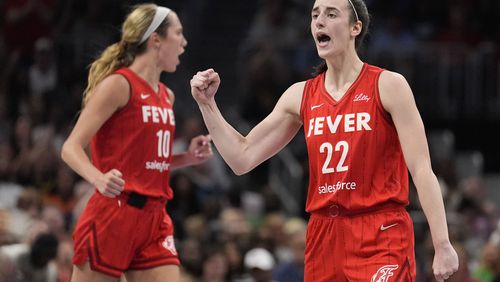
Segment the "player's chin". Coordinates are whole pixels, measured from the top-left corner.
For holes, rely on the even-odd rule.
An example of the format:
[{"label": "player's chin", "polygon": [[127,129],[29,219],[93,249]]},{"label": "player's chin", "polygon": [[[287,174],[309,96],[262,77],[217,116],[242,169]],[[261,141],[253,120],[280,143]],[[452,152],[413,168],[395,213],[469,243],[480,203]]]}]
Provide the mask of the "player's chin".
[{"label": "player's chin", "polygon": [[320,58],[324,60],[326,60],[328,56],[328,54],[327,50],[321,49],[317,49],[317,53]]},{"label": "player's chin", "polygon": [[180,61],[178,58],[174,60],[169,61],[171,62],[166,62],[164,65],[164,71],[167,72],[175,72],[177,68],[177,67],[180,63]]},{"label": "player's chin", "polygon": [[167,72],[171,73],[176,71],[177,67],[177,65],[172,65],[168,66],[165,68],[164,69],[165,72]]}]

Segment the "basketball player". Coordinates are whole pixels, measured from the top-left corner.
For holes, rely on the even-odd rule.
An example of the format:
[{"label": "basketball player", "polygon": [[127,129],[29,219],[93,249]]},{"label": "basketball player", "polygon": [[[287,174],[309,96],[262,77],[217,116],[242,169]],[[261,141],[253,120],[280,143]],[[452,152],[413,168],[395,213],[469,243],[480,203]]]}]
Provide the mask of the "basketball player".
[{"label": "basketball player", "polygon": [[[169,9],[151,4],[141,4],[134,8],[123,23],[121,41],[108,47],[91,66],[86,90],[84,94],[84,108],[73,130],[63,146],[62,157],[70,167],[97,188],[79,220],[73,235],[75,254],[73,259],[74,267],[72,281],[115,281],[124,273],[128,282],[149,281],[180,281],[178,255],[174,243],[172,222],[165,210],[166,201],[173,199],[173,192],[169,185],[169,177],[171,169],[205,162],[212,154],[209,136],[198,136],[192,140],[187,152],[172,156],[172,141],[174,137],[175,121],[172,108],[174,100],[173,92],[158,80],[162,71],[174,72],[187,43],[183,35],[182,26],[176,14]],[[90,142],[91,162],[84,150]]]},{"label": "basketball player", "polygon": [[413,224],[405,208],[408,203],[408,168],[417,188],[420,201],[429,223],[435,250],[433,269],[437,281],[444,281],[458,269],[457,255],[449,240],[444,207],[437,178],[432,170],[423,124],[415,103],[411,89],[403,76],[362,62],[356,51],[368,29],[369,15],[364,0],[316,0],[311,13],[311,30],[319,56],[325,61],[316,77],[293,85],[284,92],[271,113],[244,137],[225,121],[215,102],[214,97],[220,83],[219,75],[212,69],[197,73],[191,80],[192,93],[199,106],[214,143],[229,166],[239,175],[246,173],[281,150],[303,125],[309,158],[310,179],[306,209],[311,215],[308,227],[305,255],[305,282],[333,281],[415,281],[416,269],[415,265]]}]

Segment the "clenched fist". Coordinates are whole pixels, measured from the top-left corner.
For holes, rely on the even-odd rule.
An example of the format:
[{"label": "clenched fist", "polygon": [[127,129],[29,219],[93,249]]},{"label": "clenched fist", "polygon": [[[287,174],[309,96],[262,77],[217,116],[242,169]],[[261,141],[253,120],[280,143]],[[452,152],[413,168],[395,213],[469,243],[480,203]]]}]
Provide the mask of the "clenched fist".
[{"label": "clenched fist", "polygon": [[192,95],[196,101],[200,104],[206,104],[213,100],[214,96],[217,91],[220,84],[220,78],[217,72],[216,73],[213,69],[209,69],[204,71],[199,72],[195,75],[193,77],[190,82]]}]

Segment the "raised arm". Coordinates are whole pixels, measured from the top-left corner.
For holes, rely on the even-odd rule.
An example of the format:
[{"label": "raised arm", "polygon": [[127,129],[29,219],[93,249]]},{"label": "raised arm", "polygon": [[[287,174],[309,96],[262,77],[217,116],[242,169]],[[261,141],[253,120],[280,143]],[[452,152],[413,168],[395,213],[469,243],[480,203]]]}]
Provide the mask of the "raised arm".
[{"label": "raised arm", "polygon": [[[208,160],[213,155],[211,147],[211,140],[210,135],[200,135],[191,139],[190,143],[186,151],[176,154],[172,155],[171,166],[172,169],[176,169],[200,164]],[[175,94],[170,88],[166,88],[171,104],[173,105],[175,101]]]},{"label": "raised arm", "polygon": [[447,224],[442,196],[438,180],[432,169],[426,136],[424,126],[416,105],[412,92],[407,82],[403,76],[393,72],[384,71],[381,75],[379,82],[380,96],[384,107],[390,114],[396,127],[407,165],[417,190],[420,202],[429,224],[435,252],[433,267],[433,271],[437,281],[443,281],[453,274],[458,268],[458,257],[449,240]]},{"label": "raised arm", "polygon": [[110,197],[114,197],[123,191],[124,182],[120,171],[113,169],[108,172],[100,172],[91,162],[85,151],[92,137],[111,115],[125,105],[129,98],[129,86],[125,78],[120,75],[111,75],[102,81],[99,86],[95,89],[92,97],[83,109],[79,118],[71,133],[63,145],[61,155],[63,160],[76,172],[94,186],[104,195]]},{"label": "raised arm", "polygon": [[299,116],[301,99],[304,86],[304,82],[294,84],[287,90],[283,94],[270,114],[250,131],[247,136],[243,136],[237,131],[225,120],[217,106],[214,97],[220,83],[220,79],[217,73],[212,69],[196,73],[191,81],[191,88],[193,96],[197,102],[208,130],[217,149],[225,161],[237,175],[247,173],[261,163],[277,153],[294,137],[302,125]]}]

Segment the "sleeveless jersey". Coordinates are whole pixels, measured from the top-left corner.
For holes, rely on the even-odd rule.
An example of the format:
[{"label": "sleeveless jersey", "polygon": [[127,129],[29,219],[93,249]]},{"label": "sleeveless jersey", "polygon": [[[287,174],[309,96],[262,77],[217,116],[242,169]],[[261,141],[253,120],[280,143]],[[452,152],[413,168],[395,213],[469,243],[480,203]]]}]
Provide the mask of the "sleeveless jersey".
[{"label": "sleeveless jersey", "polygon": [[341,99],[337,102],[325,89],[325,72],[309,80],[305,84],[301,107],[301,116],[303,121],[309,160],[309,184],[306,211],[311,212],[334,205],[350,211],[360,210],[389,202],[408,205],[408,173],[398,136],[390,115],[384,109],[379,98],[378,81],[382,69],[365,63],[358,77]]},{"label": "sleeveless jersey", "polygon": [[172,146],[175,129],[175,122],[172,105],[165,85],[160,82],[157,94],[149,84],[128,68],[121,68],[113,73],[122,75],[128,80],[130,87],[130,98],[126,106],[112,115],[98,131],[91,141],[91,156],[94,165],[103,173],[115,168],[122,172],[125,185],[125,192],[136,192],[148,196],[165,198],[169,201],[173,196],[173,192],[169,185],[170,169]]}]

